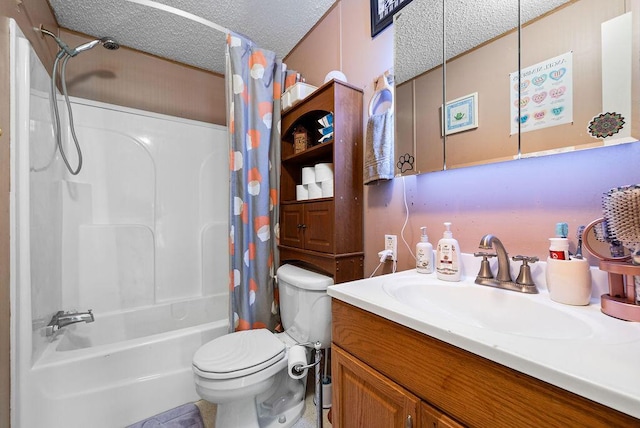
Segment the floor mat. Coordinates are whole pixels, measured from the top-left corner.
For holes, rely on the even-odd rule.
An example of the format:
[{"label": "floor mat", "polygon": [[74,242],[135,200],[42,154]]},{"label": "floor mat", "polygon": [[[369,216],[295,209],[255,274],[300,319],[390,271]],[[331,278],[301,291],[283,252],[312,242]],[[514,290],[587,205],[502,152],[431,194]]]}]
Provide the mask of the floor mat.
[{"label": "floor mat", "polygon": [[183,405],[129,426],[126,428],[204,428],[204,426],[200,412],[198,407],[192,403]]}]

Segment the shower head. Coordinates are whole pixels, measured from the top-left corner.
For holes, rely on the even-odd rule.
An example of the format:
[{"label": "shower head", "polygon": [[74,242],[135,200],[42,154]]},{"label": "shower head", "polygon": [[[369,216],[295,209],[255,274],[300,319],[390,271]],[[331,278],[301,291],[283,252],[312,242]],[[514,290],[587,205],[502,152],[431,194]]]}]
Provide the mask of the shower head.
[{"label": "shower head", "polygon": [[115,50],[119,48],[119,44],[113,39],[109,37],[103,37],[105,38],[98,39],[81,45],[77,47],[73,50],[73,54],[70,56],[74,56],[81,52],[91,49],[97,45],[102,44],[106,49],[111,50]]},{"label": "shower head", "polygon": [[41,36],[47,35],[53,38],[61,49],[59,57],[66,55],[73,57],[84,51],[91,49],[98,44],[102,44],[107,50],[115,50],[120,47],[119,43],[112,38],[106,37],[88,42],[78,46],[74,49],[69,48],[67,44],[50,31],[46,30],[41,24],[39,28],[34,28],[34,30],[38,31],[43,35]]}]

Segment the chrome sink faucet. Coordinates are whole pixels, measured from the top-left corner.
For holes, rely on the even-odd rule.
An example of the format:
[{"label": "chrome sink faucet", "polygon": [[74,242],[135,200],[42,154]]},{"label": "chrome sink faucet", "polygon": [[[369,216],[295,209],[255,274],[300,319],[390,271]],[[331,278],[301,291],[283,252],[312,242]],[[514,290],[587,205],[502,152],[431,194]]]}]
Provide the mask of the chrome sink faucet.
[{"label": "chrome sink faucet", "polygon": [[51,336],[60,329],[71,324],[82,322],[90,323],[95,321],[94,316],[90,308],[87,312],[83,312],[71,311],[69,312],[59,311],[54,315],[49,323],[46,328],[46,336]]},{"label": "chrome sink faucet", "polygon": [[512,259],[515,261],[523,261],[520,274],[514,283],[511,276],[509,256],[502,242],[495,236],[491,234],[486,234],[480,241],[479,248],[486,250],[495,249],[496,254],[498,261],[498,269],[496,277],[493,278],[487,259],[495,255],[486,253],[475,253],[474,255],[483,257],[481,269],[475,281],[476,284],[489,286],[503,289],[533,294],[538,293],[537,287],[531,279],[529,263],[535,263],[538,259],[534,257],[517,256]]}]

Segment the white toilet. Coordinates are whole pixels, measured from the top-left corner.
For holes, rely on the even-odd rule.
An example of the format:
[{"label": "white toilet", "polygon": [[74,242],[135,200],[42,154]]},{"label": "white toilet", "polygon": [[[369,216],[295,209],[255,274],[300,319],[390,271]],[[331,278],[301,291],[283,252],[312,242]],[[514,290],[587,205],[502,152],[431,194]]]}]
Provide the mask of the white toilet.
[{"label": "white toilet", "polygon": [[[197,393],[206,401],[217,404],[215,428],[237,427],[284,428],[292,426],[304,411],[304,401],[306,378],[294,379],[288,375],[288,351],[293,345],[320,342],[323,348],[329,348],[331,339],[331,300],[326,290],[333,282],[332,278],[291,265],[282,265],[277,272],[279,288],[281,319],[285,332],[276,334],[264,329],[236,332],[217,338],[198,349],[193,357],[193,368]],[[306,349],[309,362],[312,345]]]}]

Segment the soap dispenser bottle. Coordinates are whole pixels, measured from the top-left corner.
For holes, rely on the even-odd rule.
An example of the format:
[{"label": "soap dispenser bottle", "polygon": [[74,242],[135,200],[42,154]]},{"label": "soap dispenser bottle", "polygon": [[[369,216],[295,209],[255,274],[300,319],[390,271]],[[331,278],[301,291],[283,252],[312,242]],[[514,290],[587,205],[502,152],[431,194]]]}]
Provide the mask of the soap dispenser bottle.
[{"label": "soap dispenser bottle", "polygon": [[442,237],[439,241],[437,247],[436,265],[437,277],[439,279],[447,281],[460,281],[461,276],[460,261],[459,257],[460,249],[457,240],[453,238],[453,235],[450,229],[451,223],[449,222],[444,222],[445,230]]},{"label": "soap dispenser bottle", "polygon": [[421,227],[421,238],[420,242],[416,246],[416,268],[417,272],[422,273],[433,273],[434,269],[433,254],[433,247],[428,238],[426,231],[426,227]]}]

